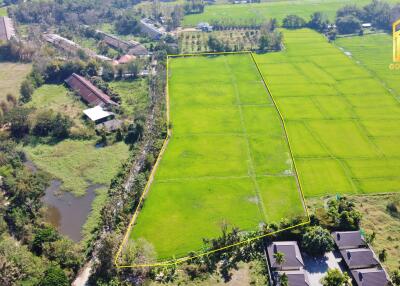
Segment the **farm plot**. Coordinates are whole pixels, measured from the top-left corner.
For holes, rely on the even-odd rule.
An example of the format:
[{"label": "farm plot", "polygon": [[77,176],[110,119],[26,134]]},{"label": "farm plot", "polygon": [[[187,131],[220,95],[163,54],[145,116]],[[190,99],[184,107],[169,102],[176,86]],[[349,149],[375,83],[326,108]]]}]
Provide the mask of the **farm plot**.
[{"label": "farm plot", "polygon": [[[395,192],[400,190],[400,153],[398,147],[400,143],[400,104],[394,93],[389,91],[376,77],[329,43],[319,33],[307,29],[292,31],[284,31],[286,50],[281,53],[258,55],[256,59],[285,120],[300,178],[306,197],[341,193],[346,194]],[[374,58],[375,54],[369,57]]]},{"label": "farm plot", "polygon": [[400,94],[400,69],[390,69],[389,66],[392,62],[393,42],[391,35],[383,34],[378,34],[354,37],[336,39],[335,44],[341,47],[346,51],[350,52],[353,58],[372,73],[387,86],[394,91],[394,92],[399,98]]},{"label": "farm plot", "polygon": [[249,50],[253,50],[258,47],[259,43],[259,31],[250,29],[233,29],[229,30],[214,31],[209,33],[201,32],[184,32],[180,34],[178,38],[179,44],[179,48],[181,53],[193,53],[206,52],[211,50],[208,45],[208,41],[211,36],[221,41],[226,45],[230,47],[232,51]]},{"label": "farm plot", "polygon": [[131,240],[145,239],[153,245],[160,261],[185,256],[191,251],[200,251],[203,245],[203,238],[215,238],[221,234],[221,228],[225,223],[230,228],[234,226],[243,231],[257,231],[263,223],[278,222],[282,219],[305,215],[294,169],[282,124],[277,111],[265,88],[250,54],[234,54],[236,55],[203,56],[173,58],[169,60],[169,86],[172,135],[167,148],[160,162],[144,205],[130,234]]},{"label": "farm plot", "polygon": [[[276,18],[280,23],[284,17],[290,14],[298,15],[308,20],[310,16],[313,12],[322,12],[326,14],[332,22],[334,21],[336,12],[339,8],[347,4],[362,6],[369,4],[370,0],[287,0],[282,1],[271,1],[254,4],[238,4],[214,5],[206,6],[204,13],[198,14],[193,14],[185,16],[183,22],[183,26],[195,26],[201,22],[208,22],[214,25],[227,27],[230,26],[251,26],[258,25],[271,18]],[[390,3],[396,3],[398,0],[389,0]]]}]

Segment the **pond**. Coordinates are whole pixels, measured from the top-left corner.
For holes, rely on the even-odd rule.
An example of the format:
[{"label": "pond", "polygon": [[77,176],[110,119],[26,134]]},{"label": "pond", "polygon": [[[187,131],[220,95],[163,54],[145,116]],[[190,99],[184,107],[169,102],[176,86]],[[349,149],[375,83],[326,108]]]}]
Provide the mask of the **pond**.
[{"label": "pond", "polygon": [[93,184],[88,187],[84,196],[75,197],[72,193],[61,191],[62,182],[58,180],[52,180],[50,185],[46,190],[42,201],[47,205],[46,220],[59,230],[59,232],[76,242],[79,242],[82,238],[81,230],[87,219],[91,211],[92,203],[96,196],[95,190],[104,187],[104,185],[98,184]]}]

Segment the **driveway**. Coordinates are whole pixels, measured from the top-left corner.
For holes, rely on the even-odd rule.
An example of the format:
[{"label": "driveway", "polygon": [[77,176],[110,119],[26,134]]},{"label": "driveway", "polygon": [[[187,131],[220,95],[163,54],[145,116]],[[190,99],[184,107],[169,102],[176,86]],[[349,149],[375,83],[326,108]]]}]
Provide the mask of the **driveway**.
[{"label": "driveway", "polygon": [[340,264],[341,260],[340,254],[336,253],[336,251],[326,253],[324,257],[320,258],[311,257],[303,253],[303,260],[305,265],[304,269],[308,276],[309,281],[311,286],[319,286],[323,285],[320,282],[321,278],[324,277],[329,269],[338,269],[342,271]]}]

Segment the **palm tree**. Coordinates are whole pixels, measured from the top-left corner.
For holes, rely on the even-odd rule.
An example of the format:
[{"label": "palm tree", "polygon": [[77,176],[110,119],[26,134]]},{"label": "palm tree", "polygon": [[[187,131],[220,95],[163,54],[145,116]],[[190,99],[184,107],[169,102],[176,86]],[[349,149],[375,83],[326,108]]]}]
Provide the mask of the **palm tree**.
[{"label": "palm tree", "polygon": [[288,283],[288,277],[286,273],[282,273],[279,277],[279,285],[282,286],[286,286],[290,285]]},{"label": "palm tree", "polygon": [[280,253],[279,251],[275,253],[274,256],[276,263],[277,264],[281,267],[279,268],[281,268],[285,261],[285,254],[281,252]]}]

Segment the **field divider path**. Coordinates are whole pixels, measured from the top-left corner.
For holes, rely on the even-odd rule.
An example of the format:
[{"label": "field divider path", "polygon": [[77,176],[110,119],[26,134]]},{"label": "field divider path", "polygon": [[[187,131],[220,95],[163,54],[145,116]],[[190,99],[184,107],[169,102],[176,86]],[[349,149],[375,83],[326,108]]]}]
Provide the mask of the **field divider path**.
[{"label": "field divider path", "polygon": [[284,133],[284,134],[289,151],[290,156],[293,163],[293,168],[295,175],[296,182],[300,193],[302,204],[307,216],[308,224],[310,221],[310,215],[308,209],[306,205],[305,199],[298,173],[294,156],[293,155],[292,149],[287,130],[284,119],[272,94],[256,61],[254,57],[253,53],[250,53],[252,59],[261,78],[264,86],[274,105],[278,113]]},{"label": "field divider path", "polygon": [[253,182],[254,188],[255,193],[257,198],[257,203],[260,212],[266,222],[268,221],[268,217],[262,198],[260,191],[260,188],[257,181],[256,176],[256,172],[255,170],[253,156],[251,151],[250,144],[245,123],[243,113],[243,106],[241,102],[240,95],[238,88],[236,83],[237,79],[232,70],[230,66],[227,62],[225,57],[224,61],[225,65],[230,72],[231,78],[231,82],[234,88],[237,102],[237,106],[239,111],[241,127],[244,137],[246,144],[246,148],[248,160],[248,166],[249,176]]}]

